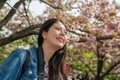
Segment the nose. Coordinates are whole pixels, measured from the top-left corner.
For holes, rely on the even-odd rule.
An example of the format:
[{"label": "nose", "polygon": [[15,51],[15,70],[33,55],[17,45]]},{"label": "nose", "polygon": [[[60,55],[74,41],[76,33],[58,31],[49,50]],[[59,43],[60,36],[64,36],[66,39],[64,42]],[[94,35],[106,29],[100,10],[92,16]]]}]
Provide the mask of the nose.
[{"label": "nose", "polygon": [[66,32],[63,30],[61,30],[60,33],[62,36],[66,36]]}]

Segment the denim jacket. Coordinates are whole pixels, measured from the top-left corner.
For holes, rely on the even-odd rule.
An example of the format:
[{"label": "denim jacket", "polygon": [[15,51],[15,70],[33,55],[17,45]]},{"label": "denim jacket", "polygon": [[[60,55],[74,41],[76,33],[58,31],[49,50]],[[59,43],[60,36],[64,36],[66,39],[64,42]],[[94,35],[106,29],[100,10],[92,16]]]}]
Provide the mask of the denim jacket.
[{"label": "denim jacket", "polygon": [[[22,68],[22,66],[26,58],[26,52],[28,52],[24,49],[18,49],[14,50],[10,56],[6,59],[4,61],[0,66],[0,80],[18,80],[19,75],[20,76]],[[22,76],[20,80],[37,80],[37,50],[35,49],[38,49],[34,46],[29,49],[30,55],[30,60],[28,64],[24,73],[23,75],[22,73]],[[43,63],[44,65],[46,64],[44,63]]]}]

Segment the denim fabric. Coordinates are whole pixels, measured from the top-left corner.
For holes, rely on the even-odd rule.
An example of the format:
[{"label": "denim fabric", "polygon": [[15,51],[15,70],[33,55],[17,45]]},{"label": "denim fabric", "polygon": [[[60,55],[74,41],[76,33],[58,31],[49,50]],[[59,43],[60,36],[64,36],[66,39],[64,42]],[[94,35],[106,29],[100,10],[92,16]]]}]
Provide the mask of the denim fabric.
[{"label": "denim fabric", "polygon": [[[22,68],[22,66],[26,58],[26,50],[24,49],[17,49],[13,51],[9,57],[4,60],[4,61],[0,66],[0,80],[18,80],[19,75],[20,76]],[[22,73],[22,78],[19,80],[37,80],[37,50],[35,49],[38,49],[34,46],[29,49],[30,55],[30,60],[27,67],[25,72],[24,73],[23,75]]]}]

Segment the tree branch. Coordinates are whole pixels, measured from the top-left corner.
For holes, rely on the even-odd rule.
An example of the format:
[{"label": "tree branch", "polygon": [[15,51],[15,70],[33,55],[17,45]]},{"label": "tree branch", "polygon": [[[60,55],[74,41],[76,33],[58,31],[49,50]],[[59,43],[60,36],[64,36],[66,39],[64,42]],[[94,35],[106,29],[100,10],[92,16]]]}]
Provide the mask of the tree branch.
[{"label": "tree branch", "polygon": [[55,9],[57,9],[64,10],[62,8],[58,7],[56,7],[50,4],[43,0],[39,0],[42,2],[46,4]]},{"label": "tree branch", "polygon": [[110,70],[111,72],[116,66],[120,64],[120,60],[112,64],[102,76],[103,77],[105,77],[109,72],[110,74]]},{"label": "tree branch", "polygon": [[102,40],[113,39],[113,35],[105,35],[103,36],[97,36],[96,39],[98,40]]},{"label": "tree branch", "polygon": [[[96,39],[97,41],[102,40],[113,39],[114,36],[112,35],[105,35],[101,36],[96,36]],[[81,36],[85,36],[85,34],[81,34],[76,32],[69,29],[68,31],[74,34]],[[90,34],[90,33],[89,32],[89,34]],[[81,42],[82,42],[82,41],[81,40]],[[83,40],[83,42],[84,42],[84,41]]]},{"label": "tree branch", "polygon": [[9,43],[22,38],[27,36],[34,35],[38,35],[38,27],[39,29],[41,24],[36,24],[38,25],[32,25],[23,30],[20,31],[15,33],[10,36],[0,40],[0,46],[2,46]]},{"label": "tree branch", "polygon": [[31,24],[28,14],[27,9],[25,7],[26,3],[25,5],[25,2],[23,2],[24,10],[26,15],[26,19],[30,26]]},{"label": "tree branch", "polygon": [[7,0],[0,0],[0,10],[1,10]]},{"label": "tree branch", "polygon": [[[17,9],[25,0],[21,0],[17,2],[16,4],[13,6],[14,8],[11,9],[7,16],[2,21],[0,21],[0,28],[6,25],[6,24],[13,16],[16,13],[16,10],[15,9]],[[16,8],[14,9],[14,8]]]},{"label": "tree branch", "polygon": [[95,77],[96,75],[92,69],[91,69],[89,65],[86,65],[86,66]]}]

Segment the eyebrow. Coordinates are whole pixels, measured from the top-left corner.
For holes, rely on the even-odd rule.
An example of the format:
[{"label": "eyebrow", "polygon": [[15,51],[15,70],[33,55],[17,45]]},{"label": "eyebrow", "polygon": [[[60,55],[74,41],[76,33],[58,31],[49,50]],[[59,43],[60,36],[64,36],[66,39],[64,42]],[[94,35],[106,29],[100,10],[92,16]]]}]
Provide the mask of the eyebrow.
[{"label": "eyebrow", "polygon": [[60,27],[62,26],[55,26],[63,29],[66,31],[68,30],[65,28]]}]

